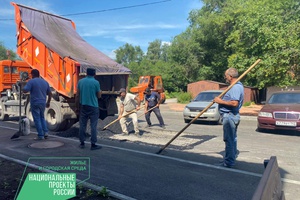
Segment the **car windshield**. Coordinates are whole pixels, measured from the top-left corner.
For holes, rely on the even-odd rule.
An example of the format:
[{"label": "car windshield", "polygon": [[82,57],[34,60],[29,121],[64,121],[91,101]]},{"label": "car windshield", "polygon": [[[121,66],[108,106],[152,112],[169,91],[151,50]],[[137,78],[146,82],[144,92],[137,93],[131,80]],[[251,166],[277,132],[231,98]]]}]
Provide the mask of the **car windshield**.
[{"label": "car windshield", "polygon": [[276,94],[273,94],[269,100],[268,103],[271,104],[295,104],[300,103],[300,93],[280,93]]},{"label": "car windshield", "polygon": [[221,94],[221,92],[200,92],[202,93],[198,94],[194,100],[194,101],[198,101],[209,102],[213,100],[213,99]]}]

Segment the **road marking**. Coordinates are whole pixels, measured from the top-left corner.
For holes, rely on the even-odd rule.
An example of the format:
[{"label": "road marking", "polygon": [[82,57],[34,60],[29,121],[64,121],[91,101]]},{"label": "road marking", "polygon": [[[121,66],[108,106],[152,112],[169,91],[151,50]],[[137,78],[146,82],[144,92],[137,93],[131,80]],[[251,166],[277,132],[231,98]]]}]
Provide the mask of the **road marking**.
[{"label": "road marking", "polygon": [[[176,158],[158,154],[146,152],[119,147],[109,145],[101,144],[104,147],[121,150],[135,153],[149,156],[162,158],[166,159],[194,165],[200,166],[217,169],[225,171],[229,171],[241,174],[243,174],[258,177],[262,177],[262,174],[251,172],[246,171],[232,168],[228,168],[220,166],[216,166],[211,164],[209,164],[193,161],[185,160],[180,158]],[[286,183],[297,184],[295,185],[300,185],[300,181],[292,180],[291,179],[281,178],[282,181]],[[76,141],[75,139],[62,137],[53,135],[49,135],[52,137],[54,137],[67,140]],[[4,128],[13,130],[17,130],[19,129],[3,126],[0,125],[1,128]],[[37,132],[31,131],[33,133],[37,134]],[[85,143],[89,143],[91,142],[87,142]]]}]

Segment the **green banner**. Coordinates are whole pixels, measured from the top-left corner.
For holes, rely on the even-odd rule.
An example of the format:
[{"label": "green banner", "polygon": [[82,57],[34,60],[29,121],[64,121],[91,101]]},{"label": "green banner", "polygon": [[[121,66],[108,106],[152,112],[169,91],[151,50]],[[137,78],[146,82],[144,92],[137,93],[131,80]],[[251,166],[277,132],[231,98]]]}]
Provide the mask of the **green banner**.
[{"label": "green banner", "polygon": [[22,188],[16,200],[42,200],[40,199],[47,200],[65,200],[76,196],[76,173],[29,173],[27,176]]}]

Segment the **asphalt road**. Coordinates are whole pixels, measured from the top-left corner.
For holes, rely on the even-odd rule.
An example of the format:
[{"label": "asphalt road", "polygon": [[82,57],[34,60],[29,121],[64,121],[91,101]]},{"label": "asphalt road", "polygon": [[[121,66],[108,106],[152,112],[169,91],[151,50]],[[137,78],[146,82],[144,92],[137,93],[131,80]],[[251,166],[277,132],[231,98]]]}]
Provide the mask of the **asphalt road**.
[{"label": "asphalt road", "polygon": [[[238,148],[240,152],[236,168],[239,169],[250,172],[254,172],[255,169],[259,169],[264,159],[268,159],[272,156],[276,156],[281,172],[281,177],[284,179],[283,184],[286,199],[298,199],[300,195],[300,133],[290,132],[289,131],[264,133],[256,132],[257,121],[255,117],[242,116],[241,122],[238,131]],[[190,152],[213,157],[218,157],[222,152],[224,148],[224,145],[222,141],[222,125],[214,125],[207,123],[197,123],[192,125],[186,129],[187,135],[181,134],[185,137],[197,137],[203,139],[201,144],[196,145],[191,149],[183,150]],[[180,130],[185,126],[183,121],[181,112],[171,112],[166,109],[162,108],[164,110],[163,114],[169,129]],[[151,119],[155,119],[154,115]]]},{"label": "asphalt road", "polygon": [[[166,125],[166,131],[155,125],[159,125],[155,115],[150,116],[154,125],[150,128],[143,128],[146,124],[143,118],[139,120],[142,135],[139,139],[133,135],[123,137],[116,133],[108,134],[98,133],[99,141],[104,147],[95,153],[88,150],[81,151],[77,147],[79,139],[51,137],[50,140],[59,140],[65,143],[65,147],[42,152],[44,157],[56,155],[65,156],[89,156],[94,164],[92,166],[90,182],[97,185],[103,185],[114,191],[136,199],[226,199],[251,199],[264,170],[263,163],[264,159],[268,159],[272,156],[276,156],[279,164],[286,199],[297,199],[300,195],[300,161],[299,157],[300,149],[300,136],[283,134],[269,134],[256,132],[256,117],[243,117],[238,130],[238,146],[240,153],[236,167],[231,169],[220,167],[215,165],[222,157],[224,146],[222,139],[222,126],[208,123],[201,123],[193,124],[159,155],[155,153],[186,125],[183,121],[181,112],[170,111],[166,105],[162,105],[161,109]],[[22,144],[7,142],[0,147],[1,154],[26,160],[30,156],[40,156],[41,152],[38,152],[34,149],[28,149],[26,144],[32,141],[24,137]],[[11,131],[13,127],[17,129],[17,124],[10,122],[0,122],[1,133]]]}]

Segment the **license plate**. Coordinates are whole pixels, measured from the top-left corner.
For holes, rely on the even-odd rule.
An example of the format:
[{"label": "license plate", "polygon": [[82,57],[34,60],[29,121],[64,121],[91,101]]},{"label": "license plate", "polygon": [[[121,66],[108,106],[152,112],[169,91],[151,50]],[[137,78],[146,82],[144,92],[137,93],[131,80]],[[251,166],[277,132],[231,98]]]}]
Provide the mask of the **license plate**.
[{"label": "license plate", "polygon": [[295,122],[280,121],[276,121],[276,125],[281,126],[287,126],[296,127],[297,123]]}]

